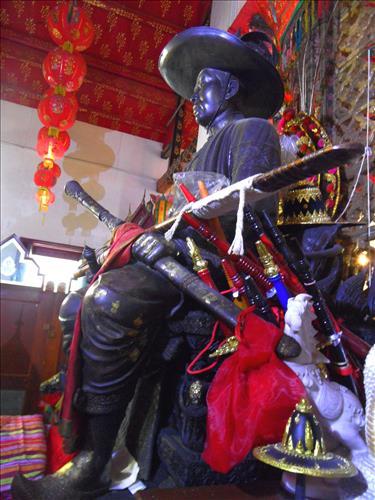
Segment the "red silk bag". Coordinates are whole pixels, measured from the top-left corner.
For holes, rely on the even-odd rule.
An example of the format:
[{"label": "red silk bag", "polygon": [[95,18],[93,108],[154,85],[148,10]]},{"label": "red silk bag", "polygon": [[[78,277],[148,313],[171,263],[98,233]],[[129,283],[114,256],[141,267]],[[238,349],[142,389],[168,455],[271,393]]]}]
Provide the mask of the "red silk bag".
[{"label": "red silk bag", "polygon": [[214,377],[207,395],[207,403],[208,407],[206,443],[202,458],[216,472],[226,473],[243,460],[254,447],[281,441],[285,426],[296,404],[305,394],[304,388],[298,377],[275,354],[276,347],[282,335],[282,330],[253,313],[253,309],[249,308],[241,313],[235,332],[240,342],[237,351],[224,361]]}]

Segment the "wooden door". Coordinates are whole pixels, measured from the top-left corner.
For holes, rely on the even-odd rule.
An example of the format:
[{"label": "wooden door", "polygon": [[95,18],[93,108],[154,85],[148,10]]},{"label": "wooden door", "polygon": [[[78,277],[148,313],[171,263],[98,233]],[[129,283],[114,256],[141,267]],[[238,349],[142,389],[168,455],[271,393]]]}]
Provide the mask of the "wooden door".
[{"label": "wooden door", "polygon": [[61,303],[66,295],[60,293],[44,292],[40,289],[15,285],[0,284],[1,308],[1,390],[3,394],[23,395],[21,414],[29,414],[37,411],[37,404],[39,397],[39,383],[48,378],[58,371],[58,366],[61,348],[61,331],[58,319],[58,314]]}]

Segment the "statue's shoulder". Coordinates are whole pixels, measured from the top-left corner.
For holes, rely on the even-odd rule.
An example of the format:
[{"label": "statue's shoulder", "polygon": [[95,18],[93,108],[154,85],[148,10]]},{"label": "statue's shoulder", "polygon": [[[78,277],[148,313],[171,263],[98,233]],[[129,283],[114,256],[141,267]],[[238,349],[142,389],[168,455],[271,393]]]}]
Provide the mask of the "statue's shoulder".
[{"label": "statue's shoulder", "polygon": [[278,135],[275,127],[267,120],[262,118],[253,117],[249,118],[244,118],[237,121],[233,123],[232,134],[237,137],[242,139],[253,139],[257,140],[262,137],[264,141],[265,140],[274,139],[278,144]]},{"label": "statue's shoulder", "polygon": [[251,117],[249,118],[243,118],[234,122],[234,126],[237,128],[246,129],[262,129],[266,130],[268,129],[276,132],[274,125],[272,125],[268,120],[261,118],[255,117]]}]

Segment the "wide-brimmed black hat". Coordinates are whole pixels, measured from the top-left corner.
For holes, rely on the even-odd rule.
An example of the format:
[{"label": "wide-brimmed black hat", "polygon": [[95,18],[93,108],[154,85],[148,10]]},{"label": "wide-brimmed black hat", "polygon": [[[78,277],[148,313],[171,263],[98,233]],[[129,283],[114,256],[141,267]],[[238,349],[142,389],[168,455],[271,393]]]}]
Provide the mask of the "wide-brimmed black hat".
[{"label": "wide-brimmed black hat", "polygon": [[191,99],[198,74],[203,68],[212,68],[228,72],[238,77],[243,86],[247,89],[249,97],[240,110],[246,116],[269,118],[277,112],[283,103],[284,89],[282,81],[274,63],[274,55],[269,52],[266,45],[272,43],[264,33],[252,32],[247,34],[243,39],[224,31],[209,27],[203,26],[190,28],[176,35],[164,48],[159,59],[159,69],[167,84],[178,94],[187,99]]}]

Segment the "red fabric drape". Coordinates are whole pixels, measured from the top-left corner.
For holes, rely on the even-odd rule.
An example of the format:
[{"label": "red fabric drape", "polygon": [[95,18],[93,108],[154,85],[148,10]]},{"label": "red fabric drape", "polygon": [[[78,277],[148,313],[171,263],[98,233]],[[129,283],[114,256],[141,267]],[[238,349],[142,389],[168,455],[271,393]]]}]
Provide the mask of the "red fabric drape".
[{"label": "red fabric drape", "polygon": [[236,327],[235,334],[240,341],[238,350],[222,363],[210,387],[207,397],[208,409],[206,443],[202,457],[209,466],[217,472],[226,473],[243,460],[253,447],[281,441],[285,425],[296,404],[305,394],[304,388],[298,377],[275,355],[275,349],[282,335],[281,330],[253,313],[252,308],[242,312]]},{"label": "red fabric drape", "polygon": [[[80,379],[80,362],[79,349],[81,334],[81,321],[80,323],[81,307],[76,318],[68,363],[68,365],[61,416],[61,432],[65,440],[65,449],[70,451],[71,447],[70,443],[73,436],[77,431],[78,420],[75,416],[73,408],[73,400],[74,394],[79,385]],[[116,230],[107,258],[98,272],[94,277],[91,284],[103,273],[108,270],[118,268],[128,263],[131,257],[131,245],[145,230],[139,226],[131,223],[125,223]]]}]

